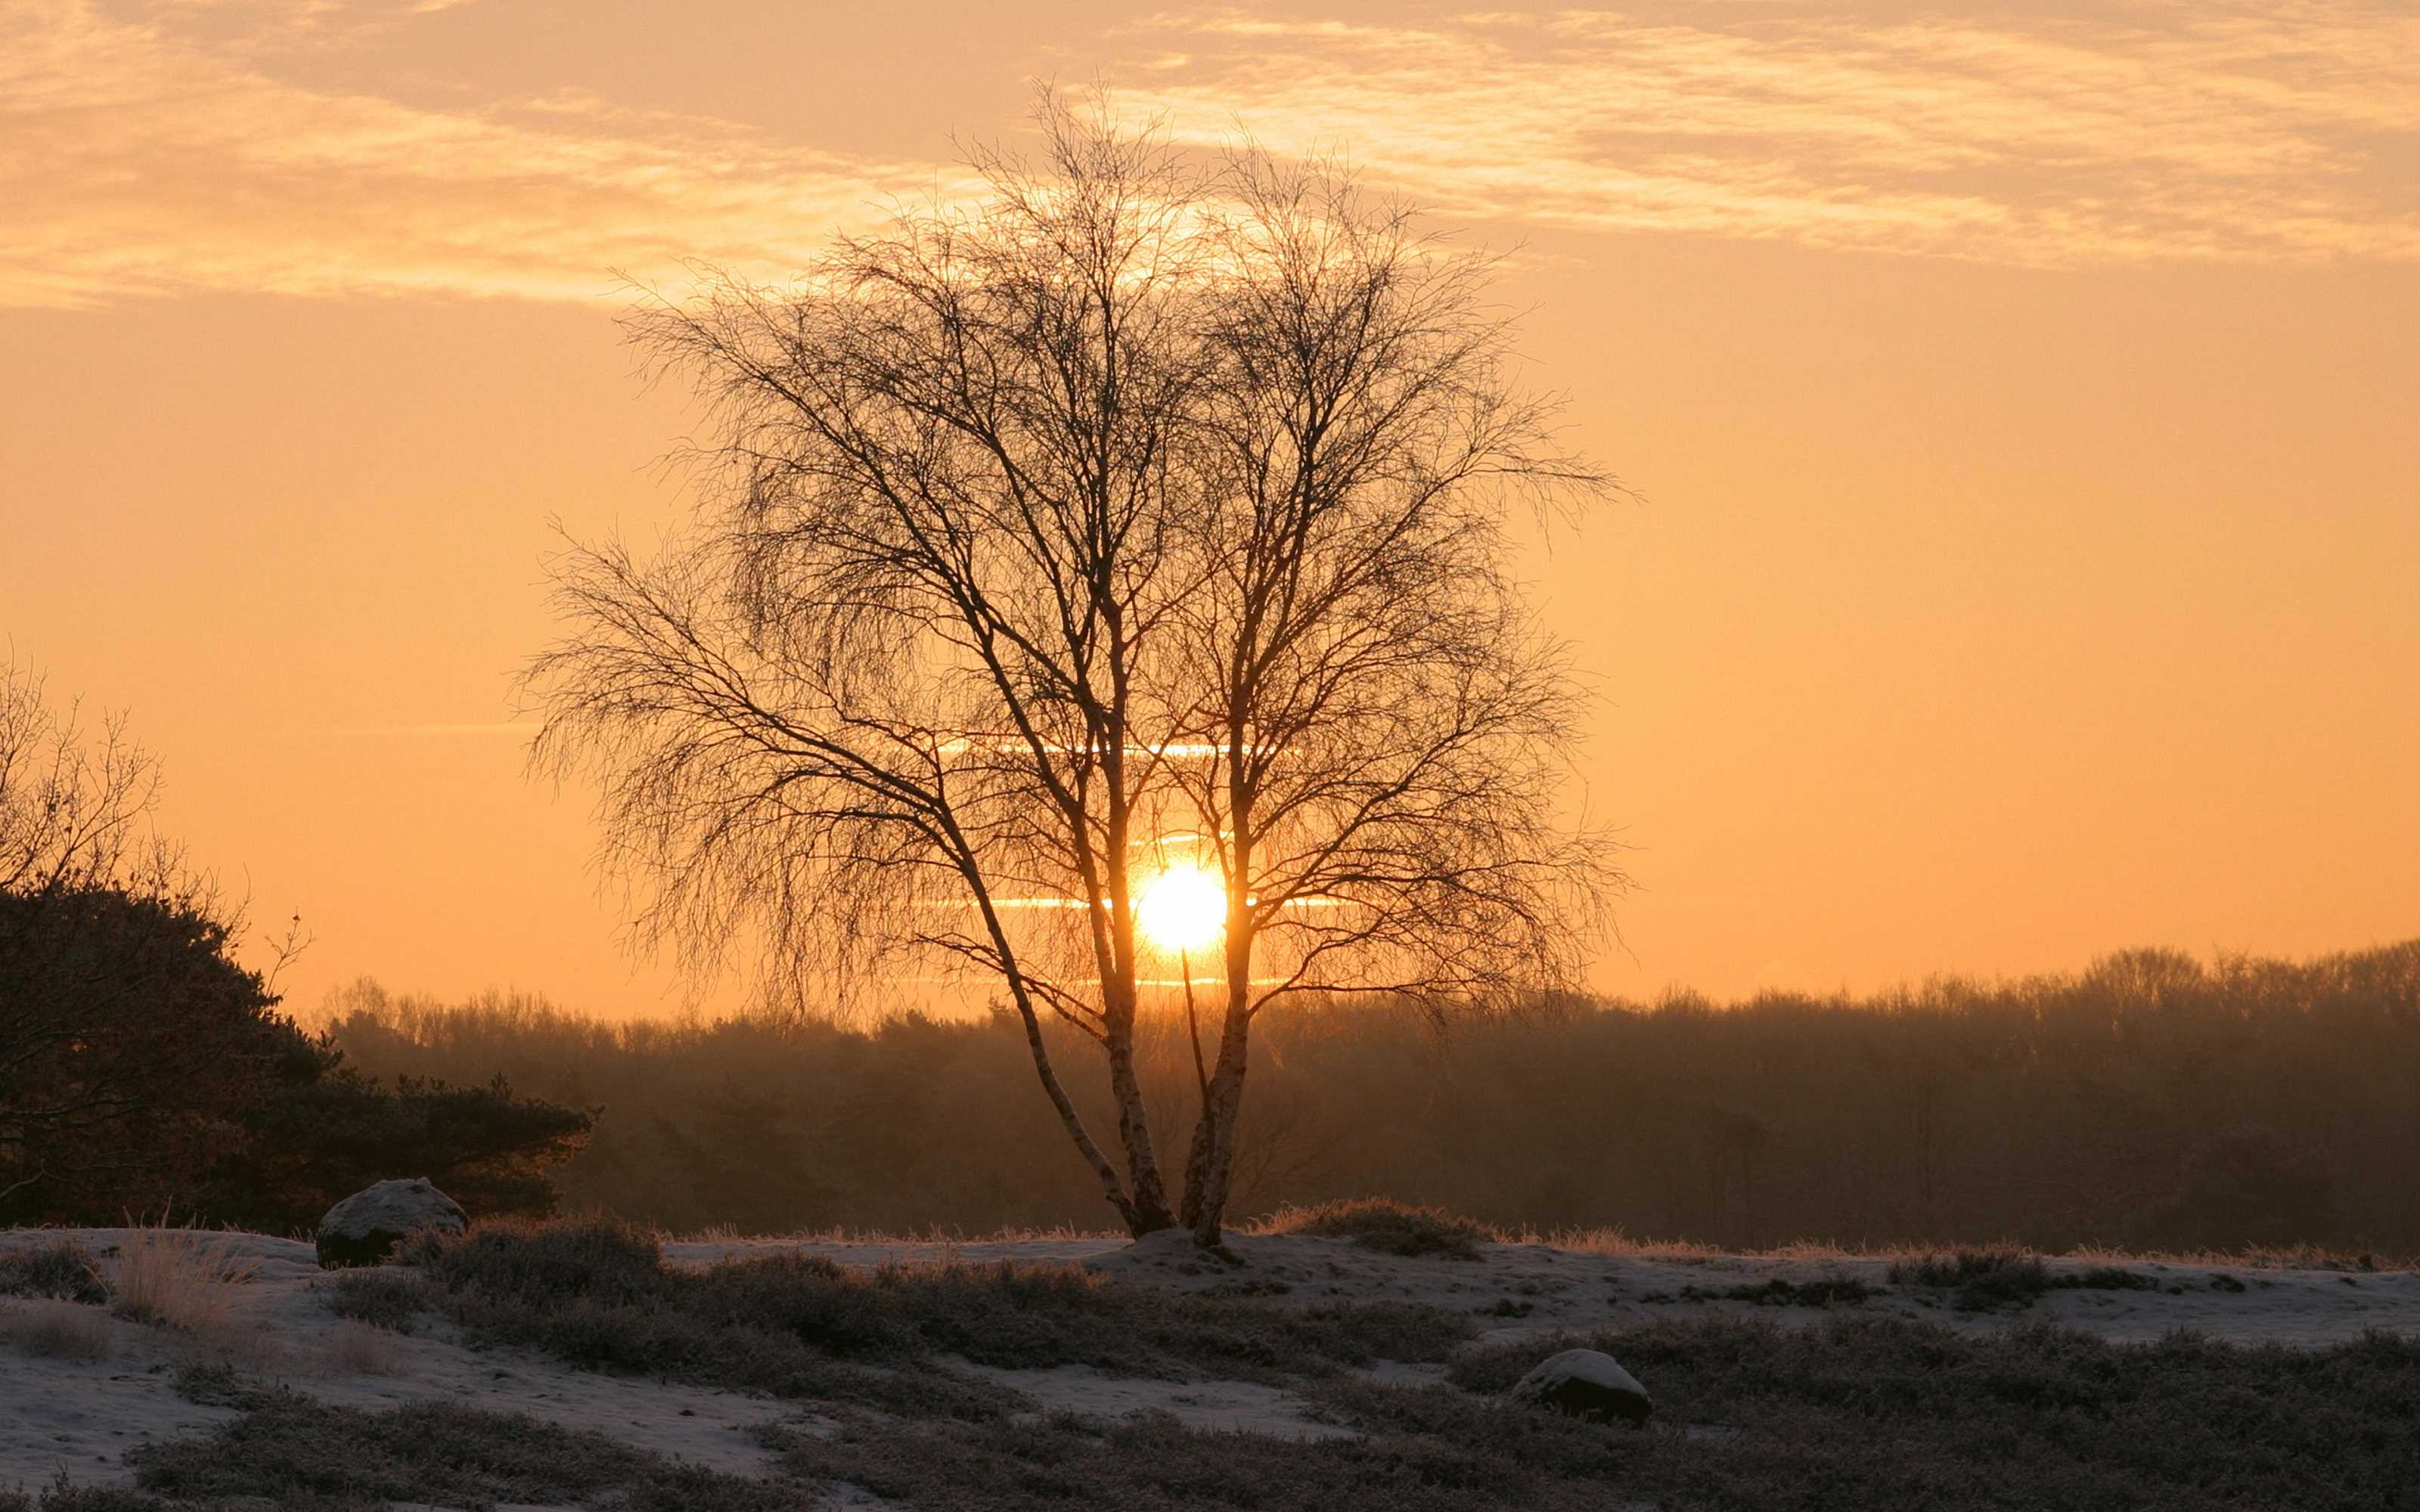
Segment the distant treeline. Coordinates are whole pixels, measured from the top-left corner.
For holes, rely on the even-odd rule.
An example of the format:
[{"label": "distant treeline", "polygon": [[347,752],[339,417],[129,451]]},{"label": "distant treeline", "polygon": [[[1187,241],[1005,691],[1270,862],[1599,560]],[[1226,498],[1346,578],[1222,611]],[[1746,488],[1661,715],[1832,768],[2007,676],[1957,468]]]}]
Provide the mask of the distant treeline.
[{"label": "distant treeline", "polygon": [[[2006,1238],[2050,1249],[2090,1242],[2175,1248],[2304,1244],[2420,1254],[2420,939],[2390,948],[2299,963],[2134,950],[2080,973],[1987,985],[1948,979],[1861,999],[1770,995],[1726,1008],[1683,995],[1652,1006],[1582,1002],[1437,1029],[1384,1005],[1302,1005],[1264,1020],[1250,1076],[1236,1213],[1342,1196],[1387,1195],[1513,1227],[1620,1226],[1635,1235],[1762,1247],[1803,1238],[1881,1243]],[[565,1202],[684,1229],[1108,1227],[1111,1217],[1056,1128],[1012,1020],[898,1017],[863,1029],[747,1020],[608,1024],[519,996],[449,1004],[390,996],[365,980],[331,999],[334,1039],[364,1072],[481,1083],[501,1073],[526,1095],[602,1111],[592,1143],[555,1174]],[[1151,1071],[1172,1093],[1193,1074],[1178,1026],[1162,1023]]]}]

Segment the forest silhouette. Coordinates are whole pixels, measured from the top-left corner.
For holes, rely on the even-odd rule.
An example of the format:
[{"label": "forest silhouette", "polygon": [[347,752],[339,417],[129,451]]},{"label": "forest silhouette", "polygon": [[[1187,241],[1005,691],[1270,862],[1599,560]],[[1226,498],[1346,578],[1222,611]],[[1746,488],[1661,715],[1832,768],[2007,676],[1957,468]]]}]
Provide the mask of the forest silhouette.
[{"label": "forest silhouette", "polygon": [[[1619,1227],[1630,1235],[1755,1248],[1807,1240],[1885,1246],[2001,1237],[2048,1250],[2099,1244],[2183,1250],[2303,1246],[2407,1257],[2420,1248],[2420,941],[2299,962],[2138,949],[2103,958],[2083,972],[1988,984],[1948,978],[1857,998],[1771,994],[1725,1007],[1682,993],[1651,1005],[1568,999],[1527,1014],[1435,1028],[1387,1003],[1311,1004],[1274,1018],[1255,1050],[1250,1157],[1237,1172],[1236,1214],[1369,1193],[1446,1207],[1513,1229]],[[455,1002],[393,995],[365,979],[324,1005],[335,1041],[365,1072],[481,1082],[502,1073],[523,1094],[600,1112],[593,1142],[555,1173],[563,1204],[689,1231],[958,1230],[1101,1225],[1098,1192],[1030,1088],[1021,1028],[1009,1014],[951,1020],[907,1012],[861,1026],[759,1016],[609,1023],[520,994]],[[1179,1025],[1162,1017],[1142,1035],[1145,1073],[1174,1087],[1192,1074]]]}]

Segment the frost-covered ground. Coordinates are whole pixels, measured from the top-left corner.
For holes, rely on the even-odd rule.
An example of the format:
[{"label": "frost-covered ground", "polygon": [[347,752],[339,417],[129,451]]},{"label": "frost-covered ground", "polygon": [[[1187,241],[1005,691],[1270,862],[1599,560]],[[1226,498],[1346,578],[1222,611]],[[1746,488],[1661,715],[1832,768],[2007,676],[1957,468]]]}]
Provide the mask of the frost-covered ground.
[{"label": "frost-covered ground", "polygon": [[[1702,1295],[1784,1280],[1797,1287],[1837,1278],[1863,1282],[1879,1293],[1862,1305],[1978,1332],[2007,1326],[2011,1314],[1961,1313],[1936,1288],[1890,1287],[1890,1257],[1782,1258],[1728,1256],[1661,1258],[1563,1249],[1542,1243],[1481,1243],[1475,1259],[1387,1255],[1347,1240],[1289,1235],[1232,1235],[1226,1247],[1245,1263],[1231,1267],[1207,1258],[1172,1232],[1138,1244],[1104,1238],[960,1243],[899,1241],[793,1243],[778,1240],[672,1242],[663,1246],[667,1259],[697,1264],[779,1248],[803,1248],[849,1265],[1011,1260],[1075,1264],[1123,1280],[1185,1290],[1246,1289],[1304,1303],[1391,1300],[1422,1304],[1482,1317],[1482,1337],[1628,1326],[1650,1319],[1708,1309],[1749,1312],[1785,1321],[1812,1321],[1823,1310],[1711,1299]],[[2183,1327],[2233,1342],[2310,1347],[2356,1338],[2371,1327],[2420,1334],[2420,1271],[2368,1273],[2156,1259],[2052,1257],[2043,1262],[2054,1278],[2117,1265],[2156,1283],[2156,1289],[2056,1288],[2021,1314],[2122,1341],[2151,1339]]]},{"label": "frost-covered ground", "polygon": [[[521,1350],[467,1349],[443,1321],[430,1318],[410,1336],[339,1319],[328,1307],[321,1289],[331,1284],[308,1242],[256,1235],[230,1236],[229,1257],[258,1265],[250,1279],[238,1285],[225,1321],[198,1338],[121,1319],[108,1319],[106,1358],[40,1356],[0,1337],[0,1489],[48,1483],[60,1469],[77,1480],[123,1481],[122,1455],[137,1443],[210,1427],[239,1415],[234,1408],[196,1404],[176,1391],[178,1370],[188,1364],[225,1361],[244,1374],[334,1403],[369,1408],[442,1398],[600,1431],[638,1447],[739,1473],[760,1473],[768,1460],[748,1430],[796,1414],[796,1406],[728,1393],[581,1371]],[[0,1250],[73,1240],[109,1263],[131,1238],[124,1228],[0,1232]],[[0,1300],[0,1315],[71,1307],[74,1304]]]},{"label": "frost-covered ground", "polygon": [[[1175,1234],[1131,1245],[1102,1238],[965,1243],[741,1240],[667,1242],[665,1259],[689,1266],[782,1250],[814,1253],[853,1267],[1007,1260],[1083,1267],[1122,1286],[1254,1296],[1280,1305],[1388,1301],[1420,1304],[1470,1317],[1484,1342],[1630,1326],[1715,1310],[1799,1324],[1824,1318],[1823,1308],[1727,1298],[1727,1292],[1855,1282],[1874,1289],[1860,1310],[1919,1318],[1973,1333],[2007,1328],[2014,1319],[2055,1322],[2117,1340],[2151,1340],[2181,1328],[2232,1342],[2309,1347],[2359,1338],[2371,1329],[2420,1336],[2420,1273],[2292,1269],[2145,1259],[2114,1261],[2150,1284],[2120,1289],[2055,1287],[2017,1310],[1961,1312],[1944,1288],[1891,1285],[1886,1258],[1656,1257],[1483,1242],[1470,1258],[1378,1254],[1348,1240],[1267,1233],[1232,1239],[1233,1262],[1202,1254]],[[761,1429],[817,1430],[799,1403],[573,1368],[522,1350],[470,1347],[451,1323],[428,1315],[409,1337],[335,1317],[308,1243],[243,1234],[226,1241],[233,1256],[256,1267],[218,1322],[197,1338],[80,1309],[85,1340],[101,1356],[39,1352],[26,1342],[75,1303],[0,1301],[0,1489],[49,1484],[61,1470],[73,1481],[125,1481],[124,1454],[137,1444],[206,1430],[238,1416],[237,1409],[193,1402],[176,1389],[179,1367],[200,1360],[228,1361],[246,1377],[336,1404],[370,1408],[442,1399],[589,1429],[668,1458],[745,1476],[774,1473]],[[1071,1364],[1025,1371],[957,1363],[958,1369],[1023,1393],[1036,1407],[1110,1418],[1156,1409],[1192,1427],[1307,1438],[1352,1432],[1280,1386],[1259,1381],[1134,1380]],[[124,1229],[0,1232],[0,1252],[72,1239],[110,1264],[132,1237]],[[1390,1384],[1436,1381],[1444,1367],[1380,1362],[1365,1374]],[[2084,1273],[2086,1260],[2048,1259],[2051,1278]]]}]

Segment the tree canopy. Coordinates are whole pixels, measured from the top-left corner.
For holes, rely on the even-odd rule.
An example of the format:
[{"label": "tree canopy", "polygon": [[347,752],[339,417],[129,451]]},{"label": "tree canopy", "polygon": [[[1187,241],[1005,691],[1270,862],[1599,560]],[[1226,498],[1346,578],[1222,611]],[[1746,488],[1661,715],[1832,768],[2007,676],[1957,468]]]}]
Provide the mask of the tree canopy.
[{"label": "tree canopy", "polygon": [[[1584,503],[1610,484],[1557,442],[1553,406],[1511,382],[1509,324],[1484,301],[1491,264],[1455,249],[1326,164],[1285,165],[1248,151],[1204,165],[1161,140],[1045,100],[1041,161],[979,150],[982,202],[907,208],[886,234],[844,241],[796,284],[770,289],[711,273],[697,299],[643,308],[631,329],[660,366],[692,378],[712,421],[689,529],[648,561],[612,542],[567,551],[554,579],[565,638],[532,662],[540,769],[601,779],[605,863],[631,882],[640,936],[710,972],[751,951],[762,993],[787,1006],[918,973],[971,975],[1005,995],[1063,1129],[1133,1232],[1183,1222],[1215,1242],[1232,1165],[1252,1019],[1295,992],[1381,992],[1439,1011],[1513,1001],[1575,980],[1613,882],[1601,837],[1569,825],[1559,799],[1581,705],[1561,648],[1541,631],[1510,569],[1512,507]],[[1152,1139],[1134,1040],[1148,997],[1199,1017],[1216,1015],[1196,1045],[1196,1125],[1177,1191]],[[1101,1051],[1117,1132],[1107,1147],[1077,1111],[1041,1029],[1056,1017]],[[1153,903],[1183,897],[1190,920],[1155,928]]]}]

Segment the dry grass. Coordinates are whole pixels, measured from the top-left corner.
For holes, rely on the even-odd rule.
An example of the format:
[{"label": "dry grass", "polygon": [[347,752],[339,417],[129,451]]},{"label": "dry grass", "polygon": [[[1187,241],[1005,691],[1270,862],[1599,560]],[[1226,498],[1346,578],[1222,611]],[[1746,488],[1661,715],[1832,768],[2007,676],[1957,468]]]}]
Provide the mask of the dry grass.
[{"label": "dry grass", "polygon": [[41,1299],[9,1304],[0,1310],[0,1336],[23,1352],[53,1359],[106,1360],[111,1352],[108,1314],[97,1306],[55,1300]]},{"label": "dry grass", "polygon": [[[1478,1239],[1502,1243],[1542,1246],[1569,1252],[1681,1264],[1708,1264],[1734,1260],[1905,1262],[1939,1252],[1940,1244],[1876,1243],[1804,1239],[1764,1248],[1728,1249],[1701,1241],[1635,1236],[1621,1226],[1557,1228],[1512,1227],[1454,1215],[1451,1221]],[[839,1227],[752,1235],[721,1224],[685,1235],[636,1226],[663,1242],[878,1246],[959,1246],[1017,1242],[1125,1242],[1124,1232],[1066,1225],[1046,1227],[1014,1227],[980,1232],[936,1228],[921,1231],[887,1231]],[[2362,1273],[2420,1270],[2420,1257],[2388,1258],[2368,1251],[2339,1251],[2315,1245],[2249,1246],[2235,1250],[2133,1250],[2086,1243],[2063,1250],[2037,1250],[2043,1257],[2102,1265],[2160,1264],[2202,1268],[2303,1269]],[[1341,1207],[1386,1204],[1382,1198],[1299,1207],[1293,1205],[1232,1225],[1232,1232],[1251,1236],[1304,1232],[1301,1215]],[[1984,1247],[2015,1247],[2015,1241],[2001,1241]]]},{"label": "dry grass", "polygon": [[1044,1227],[1013,1227],[972,1232],[960,1228],[936,1226],[923,1230],[886,1231],[835,1227],[774,1233],[748,1233],[725,1223],[685,1234],[637,1225],[659,1242],[749,1243],[906,1246],[914,1245],[957,1246],[1016,1242],[1072,1242],[1096,1241],[1125,1241],[1124,1231],[1084,1227],[1070,1224]]},{"label": "dry grass", "polygon": [[[1635,1237],[1619,1227],[1555,1229],[1489,1229],[1490,1236],[1502,1242],[1544,1246],[1565,1251],[1673,1263],[1704,1264],[1729,1260],[1833,1261],[1863,1260],[1907,1262],[1940,1252],[1939,1244],[1848,1244],[1825,1240],[1801,1240],[1767,1248],[1728,1249],[1701,1242]],[[2105,1265],[2150,1264],[2252,1269],[2304,1269],[2368,1273],[2420,1269],[2420,1257],[2389,1260],[2367,1251],[2335,1251],[2314,1245],[2250,1246],[2237,1250],[2147,1250],[2093,1244],[2033,1252],[2048,1258]],[[2022,1247],[2011,1240],[1963,1248],[2013,1249]]]},{"label": "dry grass", "polygon": [[927,1405],[946,1389],[971,1411],[996,1409],[999,1390],[939,1369],[918,1381],[896,1374],[900,1367],[948,1354],[1007,1370],[1080,1365],[1120,1375],[1263,1381],[1332,1375],[1382,1359],[1435,1364],[1476,1330],[1466,1316],[1396,1301],[1296,1306],[1249,1296],[1193,1294],[1166,1298],[1059,1264],[990,1263],[845,1268],[821,1256],[779,1252],[699,1267],[664,1265],[657,1243],[642,1231],[595,1221],[486,1225],[463,1236],[423,1235],[411,1253],[430,1286],[429,1300],[479,1343],[536,1347],[581,1366],[799,1396],[828,1396],[877,1405]]},{"label": "dry grass", "polygon": [[164,1226],[134,1229],[122,1247],[111,1279],[111,1310],[120,1317],[204,1337],[223,1334],[236,1287],[250,1280],[259,1267],[259,1260],[234,1253],[234,1236]]},{"label": "dry grass", "polygon": [[346,1374],[388,1377],[402,1374],[401,1352],[396,1333],[355,1319],[343,1319],[336,1323],[323,1342],[319,1363],[330,1371]]},{"label": "dry grass", "polygon": [[1264,1235],[1297,1234],[1347,1240],[1365,1248],[1403,1257],[1442,1256],[1458,1259],[1478,1259],[1480,1242],[1501,1240],[1498,1230],[1437,1208],[1411,1206],[1381,1197],[1332,1201],[1310,1207],[1285,1207],[1259,1222],[1249,1232]]},{"label": "dry grass", "polygon": [[2103,1245],[2081,1245],[2063,1252],[2066,1258],[2117,1265],[2134,1261],[2199,1267],[2227,1267],[2262,1270],[2295,1269],[2366,1273],[2412,1271],[2420,1268],[2420,1257],[2384,1257],[2367,1250],[2341,1251],[2307,1244],[2290,1245],[2257,1245],[2232,1250],[2129,1251]]}]

